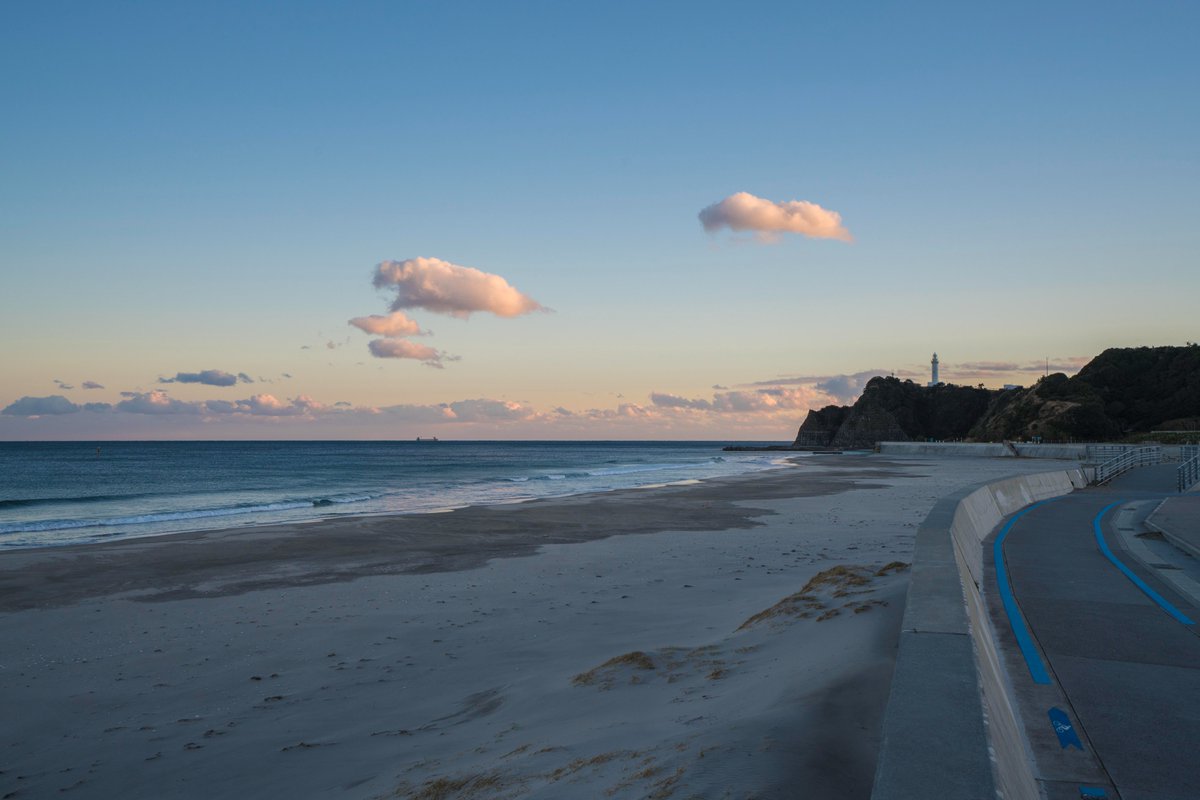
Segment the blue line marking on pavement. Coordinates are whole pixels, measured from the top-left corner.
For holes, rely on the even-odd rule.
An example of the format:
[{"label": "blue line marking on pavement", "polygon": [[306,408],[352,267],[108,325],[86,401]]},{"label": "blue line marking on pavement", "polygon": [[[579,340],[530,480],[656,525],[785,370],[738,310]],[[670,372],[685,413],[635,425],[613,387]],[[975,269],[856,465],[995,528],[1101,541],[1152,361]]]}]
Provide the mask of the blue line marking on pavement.
[{"label": "blue line marking on pavement", "polygon": [[1074,726],[1071,722],[1067,713],[1059,708],[1053,707],[1049,709],[1048,715],[1062,748],[1066,749],[1069,745],[1083,751],[1083,745]]},{"label": "blue line marking on pavement", "polygon": [[1018,608],[1010,586],[1002,549],[1004,540],[1016,522],[1027,513],[1051,500],[1044,500],[1026,507],[1011,518],[1000,531],[993,544],[993,554],[998,586],[1003,606],[1018,644],[1024,657],[1033,681],[1039,684],[1051,684],[1052,682]]},{"label": "blue line marking on pavement", "polygon": [[1080,798],[1087,800],[1091,799],[1102,800],[1108,797],[1105,789],[1099,787],[1081,786],[1079,788]]},{"label": "blue line marking on pavement", "polygon": [[1125,501],[1119,501],[1111,504],[1102,509],[1096,516],[1093,521],[1094,534],[1101,553],[1137,587],[1168,614],[1182,624],[1187,625],[1195,625],[1193,621],[1155,591],[1133,572],[1112,553],[1105,541],[1102,532],[1102,518],[1112,509]]}]

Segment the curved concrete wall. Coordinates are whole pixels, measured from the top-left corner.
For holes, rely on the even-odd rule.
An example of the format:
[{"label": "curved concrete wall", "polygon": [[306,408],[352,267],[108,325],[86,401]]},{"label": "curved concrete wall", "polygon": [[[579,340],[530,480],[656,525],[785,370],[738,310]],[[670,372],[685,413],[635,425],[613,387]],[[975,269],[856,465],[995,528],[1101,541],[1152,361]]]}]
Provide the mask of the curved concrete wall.
[{"label": "curved concrete wall", "polygon": [[1027,746],[1012,700],[1012,689],[998,655],[994,633],[981,592],[984,572],[983,543],[1004,518],[1033,503],[1086,487],[1089,477],[1083,467],[1007,478],[939,500],[918,530],[910,585],[872,798],[876,800],[922,800],[933,797],[958,798],[1039,798]]}]

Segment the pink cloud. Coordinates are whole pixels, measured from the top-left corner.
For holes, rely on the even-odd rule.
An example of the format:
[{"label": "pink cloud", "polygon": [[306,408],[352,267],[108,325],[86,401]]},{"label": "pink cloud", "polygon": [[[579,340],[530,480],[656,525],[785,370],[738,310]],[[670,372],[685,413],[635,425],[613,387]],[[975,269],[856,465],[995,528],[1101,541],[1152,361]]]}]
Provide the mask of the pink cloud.
[{"label": "pink cloud", "polygon": [[692,412],[727,414],[773,414],[777,412],[790,413],[826,405],[834,399],[830,394],[816,387],[777,387],[715,392],[711,401],[703,398],[688,398],[662,393],[651,393],[651,402],[655,408]]},{"label": "pink cloud", "polygon": [[291,401],[281,400],[270,394],[258,394],[244,400],[235,401],[233,412],[258,416],[289,416],[302,415],[314,410],[319,410],[322,406],[313,402],[309,397],[303,395]]},{"label": "pink cloud", "polygon": [[832,399],[828,394],[812,387],[773,387],[747,391],[737,391],[721,392],[714,395],[713,406],[715,410],[720,412],[757,413],[769,413],[781,411],[792,412],[827,405]]},{"label": "pink cloud", "polygon": [[777,202],[757,197],[746,192],[739,192],[701,210],[699,218],[706,232],[714,232],[725,226],[734,231],[753,231],[763,234],[796,233],[812,238],[822,238],[852,241],[851,233],[842,225],[840,214],[808,201],[795,201]]},{"label": "pink cloud", "polygon": [[126,399],[119,402],[114,407],[117,411],[142,414],[201,414],[205,409],[205,404],[201,402],[191,402],[181,401],[170,397],[166,392],[159,390],[153,390],[149,392],[121,392]]},{"label": "pink cloud", "polygon": [[415,359],[435,368],[442,368],[444,360],[456,360],[431,347],[404,339],[396,338],[373,339],[368,346],[373,356],[380,358]]},{"label": "pink cloud", "polygon": [[995,381],[1008,379],[1017,382],[1027,381],[1032,377],[1039,376],[1044,372],[1062,372],[1068,374],[1075,374],[1091,359],[1087,357],[1058,357],[1047,360],[1018,362],[986,361],[949,363],[943,365],[942,372],[945,377],[952,380]]},{"label": "pink cloud", "polygon": [[486,398],[474,398],[432,405],[397,405],[374,409],[356,408],[355,412],[361,413],[369,411],[408,421],[426,424],[505,423],[533,421],[549,418],[526,403]]},{"label": "pink cloud", "polygon": [[[805,386],[828,395],[842,404],[849,404],[860,395],[867,382],[872,378],[889,374],[887,370],[873,369],[849,374],[831,375],[801,375],[754,382],[740,385],[747,387],[770,386],[775,387],[793,385]],[[899,371],[892,374],[904,377],[919,377],[925,373]]]},{"label": "pink cloud", "polygon": [[387,315],[371,315],[363,317],[357,317],[349,320],[349,324],[369,334],[388,337],[399,337],[415,335],[424,335],[418,323],[410,318],[403,311],[395,311]]},{"label": "pink cloud", "polygon": [[393,311],[408,308],[422,308],[429,311],[464,318],[475,312],[489,312],[502,317],[513,317],[546,309],[533,299],[514,288],[501,276],[458,265],[436,258],[419,257],[400,261],[384,261],[377,266],[374,284],[377,288],[395,287],[397,296],[391,307]]},{"label": "pink cloud", "polygon": [[659,407],[674,408],[684,408],[705,410],[709,409],[713,406],[708,400],[687,398],[675,395],[654,392],[650,395],[652,404]]},{"label": "pink cloud", "polygon": [[982,361],[977,362],[965,362],[953,365],[947,365],[947,367],[969,372],[1008,372],[1017,371],[1021,369],[1020,365],[1014,362]]},{"label": "pink cloud", "polygon": [[525,420],[538,416],[532,407],[518,402],[487,399],[473,399],[453,402],[446,405],[452,420],[460,422],[480,422]]}]

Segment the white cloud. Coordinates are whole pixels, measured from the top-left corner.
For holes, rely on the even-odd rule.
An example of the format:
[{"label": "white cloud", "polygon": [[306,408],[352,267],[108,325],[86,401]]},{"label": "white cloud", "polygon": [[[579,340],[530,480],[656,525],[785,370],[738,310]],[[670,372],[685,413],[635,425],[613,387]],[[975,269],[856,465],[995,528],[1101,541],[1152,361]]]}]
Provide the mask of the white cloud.
[{"label": "white cloud", "polygon": [[746,192],[738,192],[701,210],[699,218],[706,232],[714,232],[725,226],[734,231],[753,231],[763,234],[796,233],[812,238],[822,238],[851,241],[852,237],[842,223],[840,214],[808,201],[794,201],[778,202],[760,198]]},{"label": "white cloud", "polygon": [[436,258],[419,257],[400,261],[384,261],[377,266],[374,284],[377,288],[394,287],[398,295],[391,305],[393,311],[409,308],[420,308],[433,312],[464,318],[475,312],[489,312],[502,317],[513,317],[546,309],[533,299],[514,288],[501,276],[458,265]]}]

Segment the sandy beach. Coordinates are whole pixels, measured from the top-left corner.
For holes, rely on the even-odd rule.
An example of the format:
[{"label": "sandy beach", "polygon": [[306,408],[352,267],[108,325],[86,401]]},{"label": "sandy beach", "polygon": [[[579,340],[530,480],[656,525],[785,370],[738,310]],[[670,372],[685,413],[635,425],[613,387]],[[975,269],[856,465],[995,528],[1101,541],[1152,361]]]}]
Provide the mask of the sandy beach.
[{"label": "sandy beach", "polygon": [[869,797],[916,525],[941,495],[1001,476],[1052,469],[1053,462],[1007,459],[911,459],[870,456],[802,458],[793,467],[690,485],[624,491],[428,515],[358,518],[301,525],[230,530],[0,554],[0,708],[0,798],[13,797],[688,798]]}]

